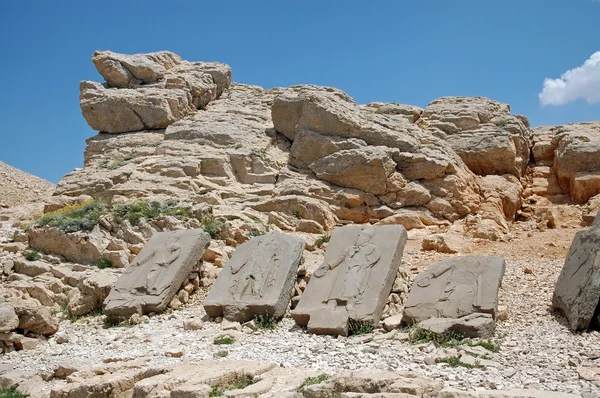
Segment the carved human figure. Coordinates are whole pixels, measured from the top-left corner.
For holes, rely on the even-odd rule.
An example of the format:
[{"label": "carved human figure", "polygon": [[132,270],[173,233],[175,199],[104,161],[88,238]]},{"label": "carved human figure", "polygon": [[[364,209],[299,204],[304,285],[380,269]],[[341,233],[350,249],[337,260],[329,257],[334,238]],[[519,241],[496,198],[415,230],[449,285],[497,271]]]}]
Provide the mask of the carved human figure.
[{"label": "carved human figure", "polygon": [[140,267],[149,262],[153,263],[152,268],[148,271],[144,284],[138,288],[144,289],[147,291],[152,291],[157,289],[156,282],[161,279],[168,267],[177,260],[181,252],[181,247],[178,242],[179,238],[179,234],[174,234],[162,245],[154,248],[152,252],[142,258],[137,257],[131,265],[134,267]]},{"label": "carved human figure", "polygon": [[366,289],[368,282],[371,270],[381,257],[381,251],[371,241],[376,230],[371,226],[367,226],[362,229],[357,238],[354,245],[346,249],[338,258],[331,262],[322,264],[314,273],[315,277],[320,278],[328,271],[340,267],[331,290],[325,301],[330,308],[334,309],[339,306],[344,306],[350,311],[354,305],[359,304]]},{"label": "carved human figure", "polygon": [[269,236],[259,240],[257,245],[251,252],[246,255],[244,259],[231,265],[231,273],[235,278],[230,288],[230,292],[232,296],[240,299],[245,295],[249,295],[261,297],[268,289],[273,281],[273,275],[280,257],[280,248],[274,237]]}]

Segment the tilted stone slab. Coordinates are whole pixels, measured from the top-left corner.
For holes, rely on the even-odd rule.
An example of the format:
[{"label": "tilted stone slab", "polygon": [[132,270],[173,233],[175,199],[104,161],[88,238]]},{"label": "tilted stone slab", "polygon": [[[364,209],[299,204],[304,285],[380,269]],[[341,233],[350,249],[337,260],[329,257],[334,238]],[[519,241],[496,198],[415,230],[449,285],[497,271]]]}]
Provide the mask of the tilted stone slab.
[{"label": "tilted stone slab", "polygon": [[268,313],[276,317],[280,317],[284,315],[291,297],[297,271],[304,249],[304,242],[301,238],[276,231],[265,235],[254,238],[238,247],[233,256],[226,264],[210,291],[203,305],[208,315],[212,318],[222,316],[229,320],[243,322],[250,320],[256,315]]},{"label": "tilted stone slab", "polygon": [[497,314],[498,294],[505,271],[505,260],[501,257],[475,256],[455,257],[433,265],[416,277],[409,295],[405,303],[403,323],[408,324],[414,324],[430,318],[459,318],[474,313],[490,313],[495,320]]},{"label": "tilted stone slab", "polygon": [[359,226],[355,225],[334,229],[323,263],[313,274],[309,283],[292,315],[298,325],[308,327],[308,331],[317,334],[332,334],[347,335],[349,319],[374,324],[378,323],[398,271],[407,237],[406,229],[400,225],[374,226]]},{"label": "tilted stone slab", "polygon": [[203,255],[210,242],[210,236],[201,229],[156,232],[116,282],[104,302],[104,312],[108,318],[117,319],[128,318],[132,315],[163,311],[167,306],[186,280],[195,265],[202,260]]},{"label": "tilted stone slab", "polygon": [[598,215],[590,229],[586,231],[581,231],[576,234],[555,287],[552,303],[553,307],[561,311],[566,317],[572,330],[587,329],[592,321],[600,300],[600,215]]}]

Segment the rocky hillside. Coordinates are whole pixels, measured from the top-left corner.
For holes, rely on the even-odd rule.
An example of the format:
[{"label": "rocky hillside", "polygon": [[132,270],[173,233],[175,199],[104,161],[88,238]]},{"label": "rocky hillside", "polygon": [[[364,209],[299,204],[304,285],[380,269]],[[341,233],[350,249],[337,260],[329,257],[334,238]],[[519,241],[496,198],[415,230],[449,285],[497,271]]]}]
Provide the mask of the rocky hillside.
[{"label": "rocky hillside", "polygon": [[4,208],[16,206],[30,202],[42,201],[48,198],[52,193],[55,187],[52,183],[10,166],[6,163],[0,162],[0,208]]},{"label": "rocky hillside", "polygon": [[[170,52],[128,55],[98,50],[91,59],[105,82],[81,82],[80,101],[83,117],[98,134],[88,139],[83,167],[64,176],[56,187],[38,185],[50,197],[26,196],[38,204],[0,218],[0,320],[0,386],[21,384],[33,397],[210,396],[224,383],[230,391],[239,366],[253,376],[242,392],[226,391],[224,396],[353,397],[363,396],[498,397],[591,397],[600,394],[599,333],[571,333],[560,314],[549,310],[553,289],[575,232],[592,223],[600,207],[600,122],[533,128],[525,116],[511,114],[510,106],[482,97],[442,97],[423,108],[395,103],[358,104],[340,89],[310,85],[266,89],[232,82],[231,67],[217,62],[189,62]],[[325,257],[334,228],[349,224],[403,225],[408,231],[403,264],[389,275],[390,295],[382,298],[382,317],[365,335],[335,338],[311,335],[288,319]],[[447,347],[399,328],[414,278],[437,261],[455,259],[466,253],[501,257],[503,278],[496,281],[498,311],[487,334],[492,340],[460,340]],[[263,331],[254,320],[240,323],[207,314],[200,304],[222,270],[242,243],[273,230],[288,231],[304,244],[301,263],[291,270],[293,293],[283,321]],[[112,321],[104,312],[108,296],[134,258],[179,254],[178,244],[161,246],[145,257],[142,252],[155,233],[202,228],[207,248],[169,289],[173,296],[160,309]],[[185,363],[189,360],[215,372],[199,374]],[[305,379],[324,377],[312,387],[301,385]],[[29,191],[23,182],[6,196]],[[361,377],[347,371],[374,369]],[[416,371],[427,379],[399,372]],[[256,360],[250,363],[224,361],[229,360]]]}]

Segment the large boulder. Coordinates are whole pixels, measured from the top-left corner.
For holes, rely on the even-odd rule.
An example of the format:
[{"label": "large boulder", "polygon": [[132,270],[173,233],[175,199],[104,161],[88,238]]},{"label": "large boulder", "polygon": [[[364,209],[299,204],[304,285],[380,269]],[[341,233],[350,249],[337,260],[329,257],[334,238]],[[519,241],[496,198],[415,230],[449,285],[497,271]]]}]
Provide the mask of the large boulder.
[{"label": "large boulder", "polygon": [[151,129],[163,129],[186,115],[190,106],[186,92],[179,89],[166,89],[150,87],[133,89],[124,89],[106,88],[98,83],[85,81],[80,84],[80,103],[83,115],[92,129],[108,133],[119,133]]},{"label": "large boulder", "polygon": [[12,305],[8,303],[0,303],[0,333],[7,333],[17,328],[19,324],[19,319]]},{"label": "large boulder", "polygon": [[490,313],[495,320],[498,304],[498,295],[505,269],[505,260],[501,257],[471,256],[463,256],[449,259],[437,264],[432,265],[416,277],[405,304],[403,323],[412,325],[430,318],[458,318],[475,313]]},{"label": "large boulder", "polygon": [[108,51],[96,51],[92,57],[92,60],[98,71],[103,77],[110,87],[125,88],[141,84],[153,83],[163,78],[167,70],[172,67],[181,63],[181,59],[178,55],[171,52],[165,51],[143,54],[121,54]]},{"label": "large boulder", "polygon": [[443,97],[430,103],[420,116],[428,128],[444,136],[452,148],[462,159],[473,172],[480,175],[497,174],[512,174],[519,178],[523,175],[529,161],[529,144],[531,133],[526,119],[520,116],[510,115],[510,106],[481,97]]},{"label": "large boulder", "polygon": [[187,279],[192,270],[202,259],[205,250],[210,242],[210,236],[200,228],[191,230],[182,230],[155,233],[117,281],[104,301],[104,312],[109,319],[127,319],[135,314],[141,315],[153,312],[161,312],[166,308]]},{"label": "large boulder", "polygon": [[144,54],[120,54],[107,51],[97,51],[92,59],[99,72],[106,80],[106,85],[87,81],[82,82],[80,86],[80,102],[83,115],[88,123],[93,129],[109,133],[119,133],[135,131],[163,129],[182,118],[195,109],[204,109],[208,103],[218,98],[231,85],[231,68],[227,65],[215,62],[192,62],[182,61],[178,55],[167,51]]},{"label": "large boulder", "polygon": [[28,233],[28,239],[29,245],[47,253],[59,255],[70,261],[85,264],[93,264],[100,258],[110,243],[109,239],[96,227],[92,232],[88,233],[80,232],[66,233],[56,228],[32,227]]},{"label": "large boulder", "polygon": [[58,330],[58,323],[52,317],[48,308],[41,305],[40,302],[30,297],[29,294],[15,290],[0,289],[0,300],[10,305],[18,318],[18,324],[15,328],[47,336],[55,334]]},{"label": "large boulder", "polygon": [[581,231],[576,234],[555,287],[552,303],[553,307],[561,311],[567,319],[572,330],[578,330],[587,329],[593,322],[600,326],[600,319],[593,319],[599,306],[600,298],[600,216],[597,216],[595,222],[589,230]]}]

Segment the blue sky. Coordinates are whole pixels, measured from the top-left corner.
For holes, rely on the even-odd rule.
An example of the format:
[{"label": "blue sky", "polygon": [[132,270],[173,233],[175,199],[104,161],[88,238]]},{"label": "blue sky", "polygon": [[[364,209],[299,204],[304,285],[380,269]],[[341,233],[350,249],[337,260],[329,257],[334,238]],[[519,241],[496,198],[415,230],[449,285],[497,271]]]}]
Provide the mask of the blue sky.
[{"label": "blue sky", "polygon": [[566,81],[549,81],[545,103],[561,104],[542,106],[539,95],[544,88],[544,79],[556,79],[571,69],[579,67],[600,49],[600,2],[593,0],[475,0],[365,1],[339,0],[171,1],[1,0],[0,5],[0,94],[1,121],[0,160],[54,182],[74,168],[82,166],[85,139],[94,135],[81,115],[78,100],[78,85],[81,80],[102,81],[90,60],[95,49],[129,53],[171,50],[191,61],[219,61],[232,65],[233,81],[270,87],[306,83],[333,86],[344,90],[361,103],[376,101],[395,102],[425,106],[435,98],[448,95],[485,96],[511,105],[513,112],[528,115],[533,125],[559,124],[600,119],[600,101],[600,97],[600,61],[568,75]]}]

